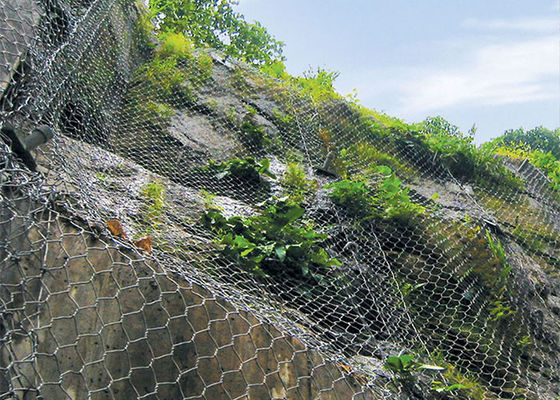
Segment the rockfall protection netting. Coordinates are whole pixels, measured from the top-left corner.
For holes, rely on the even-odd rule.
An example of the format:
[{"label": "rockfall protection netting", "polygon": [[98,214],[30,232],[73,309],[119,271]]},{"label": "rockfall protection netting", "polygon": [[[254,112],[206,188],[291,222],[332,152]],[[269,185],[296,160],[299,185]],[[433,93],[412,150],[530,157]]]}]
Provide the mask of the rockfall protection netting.
[{"label": "rockfall protection netting", "polygon": [[[209,50],[194,50],[176,56],[154,48],[142,28],[140,14],[133,2],[121,0],[0,0],[0,83],[3,89],[1,123],[11,123],[22,136],[41,124],[54,128],[53,140],[33,152],[39,172],[26,167],[5,135],[0,143],[0,398],[301,399],[397,398],[552,399],[560,397],[559,205],[543,173],[525,161],[502,160],[509,170],[526,181],[520,188],[493,179],[476,180],[467,162],[454,169],[410,134],[384,129],[341,99],[314,99],[286,82],[276,81],[241,63]],[[340,176],[364,176],[346,201],[324,186],[340,181]],[[370,210],[360,199],[360,189],[389,196]],[[405,363],[409,353],[419,362],[445,367],[445,371],[427,371]],[[404,364],[382,369],[388,356],[400,356]],[[277,220],[286,207],[293,218],[285,226]],[[291,196],[302,206],[289,208],[283,197]]]}]

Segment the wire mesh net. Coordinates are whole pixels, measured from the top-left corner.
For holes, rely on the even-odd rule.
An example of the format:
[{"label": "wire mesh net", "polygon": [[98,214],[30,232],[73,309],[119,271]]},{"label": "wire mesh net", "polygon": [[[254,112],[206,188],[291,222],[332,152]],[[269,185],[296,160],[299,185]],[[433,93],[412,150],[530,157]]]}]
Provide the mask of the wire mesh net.
[{"label": "wire mesh net", "polygon": [[[0,398],[311,399],[461,398],[466,399],[559,399],[560,285],[558,278],[559,197],[539,169],[524,160],[500,159],[494,165],[506,178],[498,179],[492,170],[483,170],[486,180],[473,179],[480,172],[465,162],[450,163],[408,132],[386,127],[342,98],[318,99],[214,50],[189,50],[178,55],[153,46],[141,26],[142,14],[134,3],[122,0],[1,0],[0,5],[0,83],[3,89],[1,116],[3,126],[14,126],[21,136],[42,124],[56,131],[53,140],[32,152],[38,171],[31,170],[4,129],[0,150],[0,339]],[[364,193],[376,195],[373,205]]]}]

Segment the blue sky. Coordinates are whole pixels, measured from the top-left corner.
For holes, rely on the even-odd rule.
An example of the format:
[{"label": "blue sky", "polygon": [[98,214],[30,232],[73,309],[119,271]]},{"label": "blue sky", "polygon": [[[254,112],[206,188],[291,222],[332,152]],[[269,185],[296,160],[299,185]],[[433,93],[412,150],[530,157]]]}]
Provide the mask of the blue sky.
[{"label": "blue sky", "polygon": [[560,126],[560,0],[287,0],[241,0],[237,9],[248,21],[259,20],[278,39],[285,42],[286,67],[291,74],[298,75],[312,67],[321,67],[341,72],[335,84],[340,93],[347,94],[355,88],[363,104],[410,122],[420,121],[431,115],[441,115],[466,132],[475,122],[479,131],[474,139],[479,143],[501,134],[504,130],[519,127],[532,128],[539,125],[552,129]]}]

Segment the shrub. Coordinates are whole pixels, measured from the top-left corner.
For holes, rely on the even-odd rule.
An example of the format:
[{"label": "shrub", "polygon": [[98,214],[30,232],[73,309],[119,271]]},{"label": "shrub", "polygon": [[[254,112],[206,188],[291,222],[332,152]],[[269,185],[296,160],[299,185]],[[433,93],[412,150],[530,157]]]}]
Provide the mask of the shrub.
[{"label": "shrub", "polygon": [[489,147],[476,147],[473,142],[473,136],[466,136],[461,133],[458,128],[446,121],[441,117],[430,117],[418,126],[422,144],[427,146],[431,152],[435,153],[440,161],[448,168],[452,175],[460,179],[476,182],[482,186],[504,186],[508,188],[521,188],[522,182],[509,171],[497,160]]},{"label": "shrub", "polygon": [[549,152],[557,158],[560,158],[560,128],[553,131],[541,126],[530,130],[525,131],[523,128],[505,131],[501,137],[495,140],[496,141],[506,146],[515,146],[519,144],[525,145],[531,150],[537,150],[548,154]]},{"label": "shrub", "polygon": [[554,190],[560,191],[560,160],[558,160],[552,152],[544,152],[540,150],[534,150],[528,145],[524,143],[511,143],[506,145],[503,141],[497,140],[487,146],[488,150],[495,154],[515,159],[526,159],[532,164],[543,171],[547,176],[550,181],[549,187]]},{"label": "shrub", "polygon": [[374,199],[373,192],[364,179],[360,179],[360,177],[356,177],[355,179],[344,179],[326,186],[327,189],[332,189],[329,196],[335,204],[344,208],[352,215],[359,218],[363,218],[372,214],[373,213]]},{"label": "shrub", "polygon": [[193,43],[182,33],[167,32],[159,35],[160,40],[160,44],[156,51],[156,57],[162,59],[172,59],[179,60],[192,58]]},{"label": "shrub", "polygon": [[233,10],[235,0],[150,0],[149,5],[152,16],[157,16],[158,25],[163,32],[174,32],[187,34],[193,41],[197,47],[209,46],[223,51],[227,54],[257,65],[269,63],[283,58],[282,53],[283,43],[273,38],[262,25],[257,22],[253,23],[246,22],[243,16]]},{"label": "shrub", "polygon": [[297,203],[301,203],[311,194],[316,191],[318,185],[316,181],[308,179],[303,168],[298,163],[289,163],[283,176],[281,183],[288,188],[288,197],[293,201]]},{"label": "shrub", "polygon": [[177,60],[173,58],[162,59],[156,58],[139,69],[136,75],[135,80],[140,83],[146,85],[145,92],[153,91],[161,94],[169,99],[173,95],[181,92],[181,85],[186,79],[186,75],[177,68]]},{"label": "shrub", "polygon": [[169,119],[174,115],[174,110],[166,104],[153,101],[148,101],[138,105],[138,110],[140,111],[142,120],[146,126],[150,126],[155,129],[165,129],[169,123]]},{"label": "shrub", "polygon": [[210,77],[212,77],[213,71],[213,59],[207,52],[202,52],[197,55],[196,59],[197,79],[199,82],[203,83],[207,82]]},{"label": "shrub", "polygon": [[425,208],[411,201],[409,194],[409,189],[403,186],[401,181],[392,171],[389,167],[383,166],[378,166],[376,170],[378,177],[380,174],[381,178],[379,182],[371,184],[362,177],[358,176],[353,179],[343,179],[325,187],[333,190],[329,195],[337,205],[344,207],[351,214],[356,217],[361,218],[371,217],[374,218],[378,217],[397,220],[403,222],[414,216],[418,215],[424,212]]},{"label": "shrub", "polygon": [[203,224],[218,235],[218,242],[223,245],[222,251],[225,256],[235,261],[245,269],[259,276],[276,276],[282,274],[286,274],[298,280],[306,280],[318,283],[322,281],[325,273],[330,267],[341,264],[335,259],[330,257],[320,243],[326,239],[326,235],[316,232],[310,224],[301,219],[304,214],[304,209],[286,198],[273,200],[269,202],[261,215],[246,218],[236,217],[225,218],[218,209],[208,209],[203,217]]},{"label": "shrub", "polygon": [[211,172],[215,174],[216,178],[220,179],[229,178],[233,178],[249,182],[261,183],[263,174],[272,178],[277,178],[274,174],[269,171],[270,164],[270,160],[265,158],[259,161],[252,157],[247,157],[243,159],[232,159],[224,162],[218,163],[212,160],[209,163],[203,170]]},{"label": "shrub", "polygon": [[425,211],[424,207],[411,201],[409,194],[409,189],[403,186],[401,181],[392,171],[389,167],[379,165],[378,170],[384,177],[377,188],[377,193],[376,204],[380,206],[383,211],[383,217],[388,218],[392,218],[402,220],[406,220],[414,216],[421,214]]}]

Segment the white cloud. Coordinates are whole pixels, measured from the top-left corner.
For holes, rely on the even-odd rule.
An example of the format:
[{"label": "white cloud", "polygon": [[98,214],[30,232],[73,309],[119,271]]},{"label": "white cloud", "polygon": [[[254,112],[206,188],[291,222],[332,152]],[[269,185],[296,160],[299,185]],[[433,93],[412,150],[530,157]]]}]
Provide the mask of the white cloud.
[{"label": "white cloud", "polygon": [[460,105],[498,105],[518,103],[557,98],[560,73],[560,53],[558,37],[552,35],[529,41],[484,46],[474,51],[463,66],[453,69],[433,69],[429,71],[412,71],[413,76],[401,81],[399,89],[403,113],[423,113]]},{"label": "white cloud", "polygon": [[512,20],[505,20],[501,19],[487,20],[472,18],[468,18],[461,23],[463,27],[472,29],[498,31],[518,31],[548,33],[556,32],[560,30],[560,21],[556,18],[528,18]]},{"label": "white cloud", "polygon": [[237,2],[240,6],[244,6],[250,4],[252,4],[260,2],[260,0],[237,0]]}]

